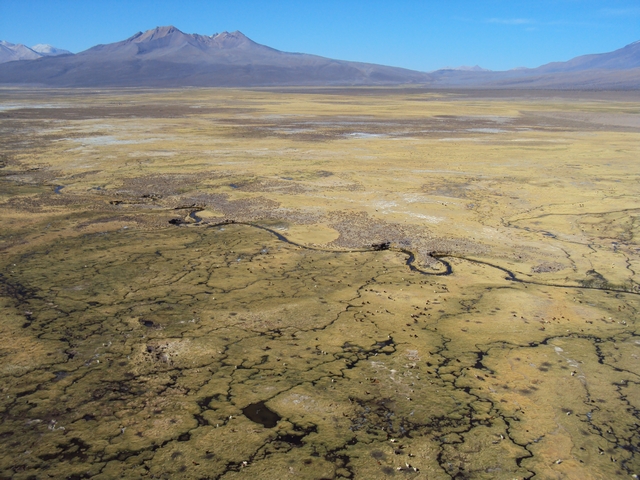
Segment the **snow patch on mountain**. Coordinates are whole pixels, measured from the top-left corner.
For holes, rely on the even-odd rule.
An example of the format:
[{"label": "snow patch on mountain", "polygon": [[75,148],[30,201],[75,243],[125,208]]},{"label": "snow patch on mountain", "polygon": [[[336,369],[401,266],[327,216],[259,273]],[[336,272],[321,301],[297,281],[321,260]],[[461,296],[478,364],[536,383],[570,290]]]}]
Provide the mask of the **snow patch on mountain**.
[{"label": "snow patch on mountain", "polygon": [[73,53],[67,50],[58,48],[48,44],[38,44],[31,47],[32,50],[44,56],[54,56],[68,54]]},{"label": "snow patch on mountain", "polygon": [[66,54],[71,54],[71,52],[45,44],[38,44],[31,48],[21,44],[16,44],[6,41],[0,40],[0,63],[22,60],[33,60],[47,56],[54,56]]},{"label": "snow patch on mountain", "polygon": [[39,58],[42,56],[23,44],[15,44],[5,41],[0,41],[0,63],[19,60],[29,60]]}]

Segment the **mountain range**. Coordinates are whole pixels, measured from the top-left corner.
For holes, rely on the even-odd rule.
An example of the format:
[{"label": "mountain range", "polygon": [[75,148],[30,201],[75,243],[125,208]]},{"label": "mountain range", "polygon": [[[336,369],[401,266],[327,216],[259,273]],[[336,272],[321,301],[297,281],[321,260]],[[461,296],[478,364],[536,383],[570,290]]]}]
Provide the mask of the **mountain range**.
[{"label": "mountain range", "polygon": [[54,56],[68,54],[72,54],[69,51],[57,48],[47,44],[39,44],[32,47],[28,47],[22,44],[15,44],[5,41],[0,41],[0,63],[2,63],[19,60],[31,60],[48,56]]},{"label": "mountain range", "polygon": [[598,89],[640,89],[640,40],[612,52],[579,56],[564,62],[552,62],[536,68],[519,68],[507,71],[496,72],[490,71],[463,71],[441,70],[432,73],[434,86],[463,87],[523,88]]},{"label": "mountain range", "polygon": [[523,68],[500,72],[488,71],[477,66],[448,68],[429,73],[374,64],[337,60],[309,54],[283,52],[255,42],[239,32],[224,32],[209,36],[184,33],[171,25],[137,33],[124,41],[94,47],[74,55],[49,45],[25,46],[0,41],[0,64],[0,84],[64,87],[153,87],[220,86],[233,87],[307,85],[374,85],[419,84],[434,87],[535,88],[579,88],[640,89],[640,42],[635,42],[613,52],[580,56],[566,62],[553,62],[534,69]]}]

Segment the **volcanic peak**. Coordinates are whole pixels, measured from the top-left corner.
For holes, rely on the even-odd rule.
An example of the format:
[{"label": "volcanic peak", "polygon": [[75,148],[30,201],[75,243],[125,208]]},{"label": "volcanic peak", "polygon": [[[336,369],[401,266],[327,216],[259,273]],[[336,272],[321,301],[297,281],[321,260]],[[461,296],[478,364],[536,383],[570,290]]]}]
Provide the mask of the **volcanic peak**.
[{"label": "volcanic peak", "polygon": [[137,33],[125,41],[128,43],[139,43],[155,41],[167,38],[189,40],[195,40],[208,45],[206,46],[215,46],[223,48],[233,48],[248,43],[255,43],[239,31],[215,33],[211,36],[196,34],[187,34],[175,27],[171,26],[161,26],[142,32]]}]

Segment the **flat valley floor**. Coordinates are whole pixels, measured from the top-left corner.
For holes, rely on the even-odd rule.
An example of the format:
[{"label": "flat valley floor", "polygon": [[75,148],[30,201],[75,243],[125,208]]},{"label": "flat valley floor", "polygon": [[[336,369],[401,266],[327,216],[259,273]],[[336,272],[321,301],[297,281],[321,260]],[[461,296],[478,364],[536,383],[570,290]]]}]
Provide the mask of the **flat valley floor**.
[{"label": "flat valley floor", "polygon": [[416,88],[312,88],[307,89],[61,90],[0,89],[0,478],[333,479],[610,479],[640,476],[640,92],[427,91]]}]

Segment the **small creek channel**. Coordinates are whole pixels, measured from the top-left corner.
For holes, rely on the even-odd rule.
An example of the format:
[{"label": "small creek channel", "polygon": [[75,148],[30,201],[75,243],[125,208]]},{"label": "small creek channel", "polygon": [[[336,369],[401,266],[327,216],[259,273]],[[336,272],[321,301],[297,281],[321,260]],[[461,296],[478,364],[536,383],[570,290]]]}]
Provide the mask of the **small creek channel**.
[{"label": "small creek channel", "polygon": [[[453,273],[452,265],[444,258],[455,258],[473,263],[490,267],[501,271],[506,274],[505,280],[526,284],[558,288],[567,288],[603,291],[636,295],[640,295],[640,292],[637,292],[621,289],[592,286],[555,284],[525,280],[517,277],[515,273],[501,266],[483,261],[446,253],[432,252],[429,256],[435,259],[443,265],[445,271],[435,272],[428,272],[415,266],[415,253],[405,249],[392,247],[390,243],[372,244],[370,248],[339,250],[326,249],[309,246],[292,241],[280,233],[270,228],[260,225],[247,222],[226,221],[214,224],[208,224],[207,227],[214,228],[229,225],[243,225],[264,230],[274,235],[277,239],[290,245],[305,249],[330,253],[341,253],[372,252],[386,250],[403,253],[407,256],[405,263],[412,271],[425,275],[434,276],[447,276]],[[189,215],[198,225],[203,219],[196,215],[200,210],[190,211]],[[172,220],[168,223],[179,226],[187,224],[179,220]]]}]

